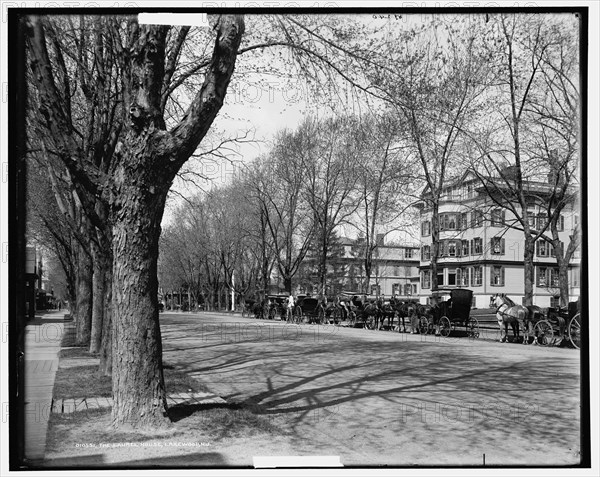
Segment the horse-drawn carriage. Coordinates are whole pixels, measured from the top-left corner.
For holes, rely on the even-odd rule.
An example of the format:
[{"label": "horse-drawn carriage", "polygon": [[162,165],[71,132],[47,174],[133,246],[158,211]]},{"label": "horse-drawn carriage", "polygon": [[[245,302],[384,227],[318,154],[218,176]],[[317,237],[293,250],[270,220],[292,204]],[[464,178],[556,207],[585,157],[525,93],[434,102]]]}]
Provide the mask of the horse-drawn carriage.
[{"label": "horse-drawn carriage", "polygon": [[297,297],[292,318],[292,322],[300,324],[305,322],[312,323],[322,323],[325,319],[325,307],[322,300],[314,297],[301,295]]},{"label": "horse-drawn carriage", "polygon": [[472,303],[473,291],[466,289],[452,289],[450,290],[437,290],[432,296],[433,303],[425,317],[421,315],[419,319],[419,328],[421,333],[428,333],[433,332],[445,337],[449,336],[451,332],[456,330],[458,326],[464,326],[467,336],[473,338],[479,338],[479,323],[477,319],[470,316],[470,312]]},{"label": "horse-drawn carriage", "polygon": [[534,340],[539,344],[545,346],[551,345],[556,343],[555,334],[560,338],[568,338],[573,347],[580,350],[581,344],[581,316],[580,312],[579,301],[575,302],[570,302],[567,307],[559,308],[548,308],[544,318],[538,321],[534,327]]}]

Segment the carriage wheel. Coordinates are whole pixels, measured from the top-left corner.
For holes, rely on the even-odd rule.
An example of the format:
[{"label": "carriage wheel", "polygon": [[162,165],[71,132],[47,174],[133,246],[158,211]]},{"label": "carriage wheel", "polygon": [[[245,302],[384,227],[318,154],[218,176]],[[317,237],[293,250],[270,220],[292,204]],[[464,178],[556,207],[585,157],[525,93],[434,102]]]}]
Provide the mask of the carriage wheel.
[{"label": "carriage wheel", "polygon": [[570,319],[568,331],[569,339],[574,347],[577,349],[580,349],[581,343],[581,323],[580,314],[578,313]]},{"label": "carriage wheel", "polygon": [[321,306],[318,311],[317,323],[319,324],[323,324],[325,321],[325,311]]},{"label": "carriage wheel", "polygon": [[545,346],[552,344],[554,336],[554,331],[551,324],[546,320],[542,320],[535,324],[534,331],[534,336],[536,336],[538,344]]},{"label": "carriage wheel", "polygon": [[429,322],[427,318],[423,316],[419,318],[418,326],[420,334],[427,334],[429,330]]},{"label": "carriage wheel", "polygon": [[472,338],[479,338],[479,323],[477,319],[472,317],[470,317],[467,322],[467,335]]},{"label": "carriage wheel", "polygon": [[451,331],[451,324],[449,318],[443,315],[440,319],[439,323],[440,333],[443,337],[448,337]]}]

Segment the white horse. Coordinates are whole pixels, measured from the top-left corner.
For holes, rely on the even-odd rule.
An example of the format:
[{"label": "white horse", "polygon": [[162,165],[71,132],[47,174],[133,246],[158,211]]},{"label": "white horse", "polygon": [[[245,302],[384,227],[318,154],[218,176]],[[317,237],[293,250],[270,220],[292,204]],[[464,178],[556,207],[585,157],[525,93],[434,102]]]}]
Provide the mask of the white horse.
[{"label": "white horse", "polygon": [[496,306],[496,316],[500,329],[500,342],[506,342],[508,333],[508,325],[510,324],[513,330],[513,336],[518,342],[519,338],[519,331],[521,322],[525,326],[525,320],[528,315],[528,309],[524,306],[515,304],[510,298],[504,294],[497,294],[490,297],[490,305]]}]

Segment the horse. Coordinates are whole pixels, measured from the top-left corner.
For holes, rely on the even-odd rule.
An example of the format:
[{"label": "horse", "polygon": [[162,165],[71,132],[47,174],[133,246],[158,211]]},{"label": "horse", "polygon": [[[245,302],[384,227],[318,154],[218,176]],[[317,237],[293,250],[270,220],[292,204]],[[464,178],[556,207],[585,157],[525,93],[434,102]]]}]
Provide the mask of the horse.
[{"label": "horse", "polygon": [[[411,330],[414,334],[415,325],[414,327],[414,322],[416,315],[417,305],[412,302],[403,302],[393,297],[390,300],[390,304],[396,312],[398,316],[399,320],[398,327],[398,332],[406,332],[406,324],[405,319],[409,318],[409,322],[411,326]],[[401,325],[399,324],[401,319]]]},{"label": "horse", "polygon": [[[518,341],[520,337],[519,334],[520,323],[525,323],[526,318],[529,316],[529,310],[524,306],[515,304],[510,298],[504,294],[497,294],[490,297],[490,306],[496,306],[496,316],[498,324],[500,328],[500,342],[506,342],[508,334],[508,326],[511,325],[513,332],[513,338]],[[502,332],[504,327],[504,336]]]},{"label": "horse", "polygon": [[394,305],[393,298],[392,298],[387,302],[383,301],[381,298],[379,303],[380,315],[380,319],[382,327],[387,317],[388,322],[387,327],[392,330],[393,326],[393,323],[397,313],[397,311]]}]

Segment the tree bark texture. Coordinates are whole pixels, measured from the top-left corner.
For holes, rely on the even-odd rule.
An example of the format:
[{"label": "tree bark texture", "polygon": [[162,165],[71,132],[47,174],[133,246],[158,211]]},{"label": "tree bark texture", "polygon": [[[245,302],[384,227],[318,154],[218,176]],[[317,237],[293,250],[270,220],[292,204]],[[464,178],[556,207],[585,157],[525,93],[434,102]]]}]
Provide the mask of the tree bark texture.
[{"label": "tree bark texture", "polygon": [[93,277],[93,265],[91,257],[80,247],[78,255],[79,259],[77,270],[77,289],[76,298],[77,304],[76,341],[78,346],[89,346],[91,337],[92,312],[93,300],[93,289],[92,285]]},{"label": "tree bark texture", "polygon": [[[114,316],[113,329],[113,421],[120,425],[129,423],[137,427],[160,427],[166,423],[166,400],[162,364],[162,346],[159,322],[158,301],[157,259],[161,220],[168,186],[156,194],[149,193],[147,184],[156,184],[155,180],[142,173],[136,180],[123,185],[121,206],[113,218],[113,289],[112,296]],[[144,162],[140,157],[140,165]]]},{"label": "tree bark texture", "polygon": [[530,234],[525,234],[524,251],[524,306],[531,306],[533,303],[534,271],[534,266],[533,262],[534,256],[534,249],[535,243]]},{"label": "tree bark texture", "polygon": [[105,282],[104,309],[104,313],[102,325],[102,334],[100,350],[100,355],[99,372],[103,375],[108,376],[112,375],[112,284],[112,262],[111,260],[105,274]]},{"label": "tree bark texture", "polygon": [[93,301],[91,327],[90,352],[95,354],[100,351],[102,336],[104,312],[105,308],[105,288],[106,284],[105,277],[107,264],[102,252],[97,245],[92,245],[93,255]]}]

